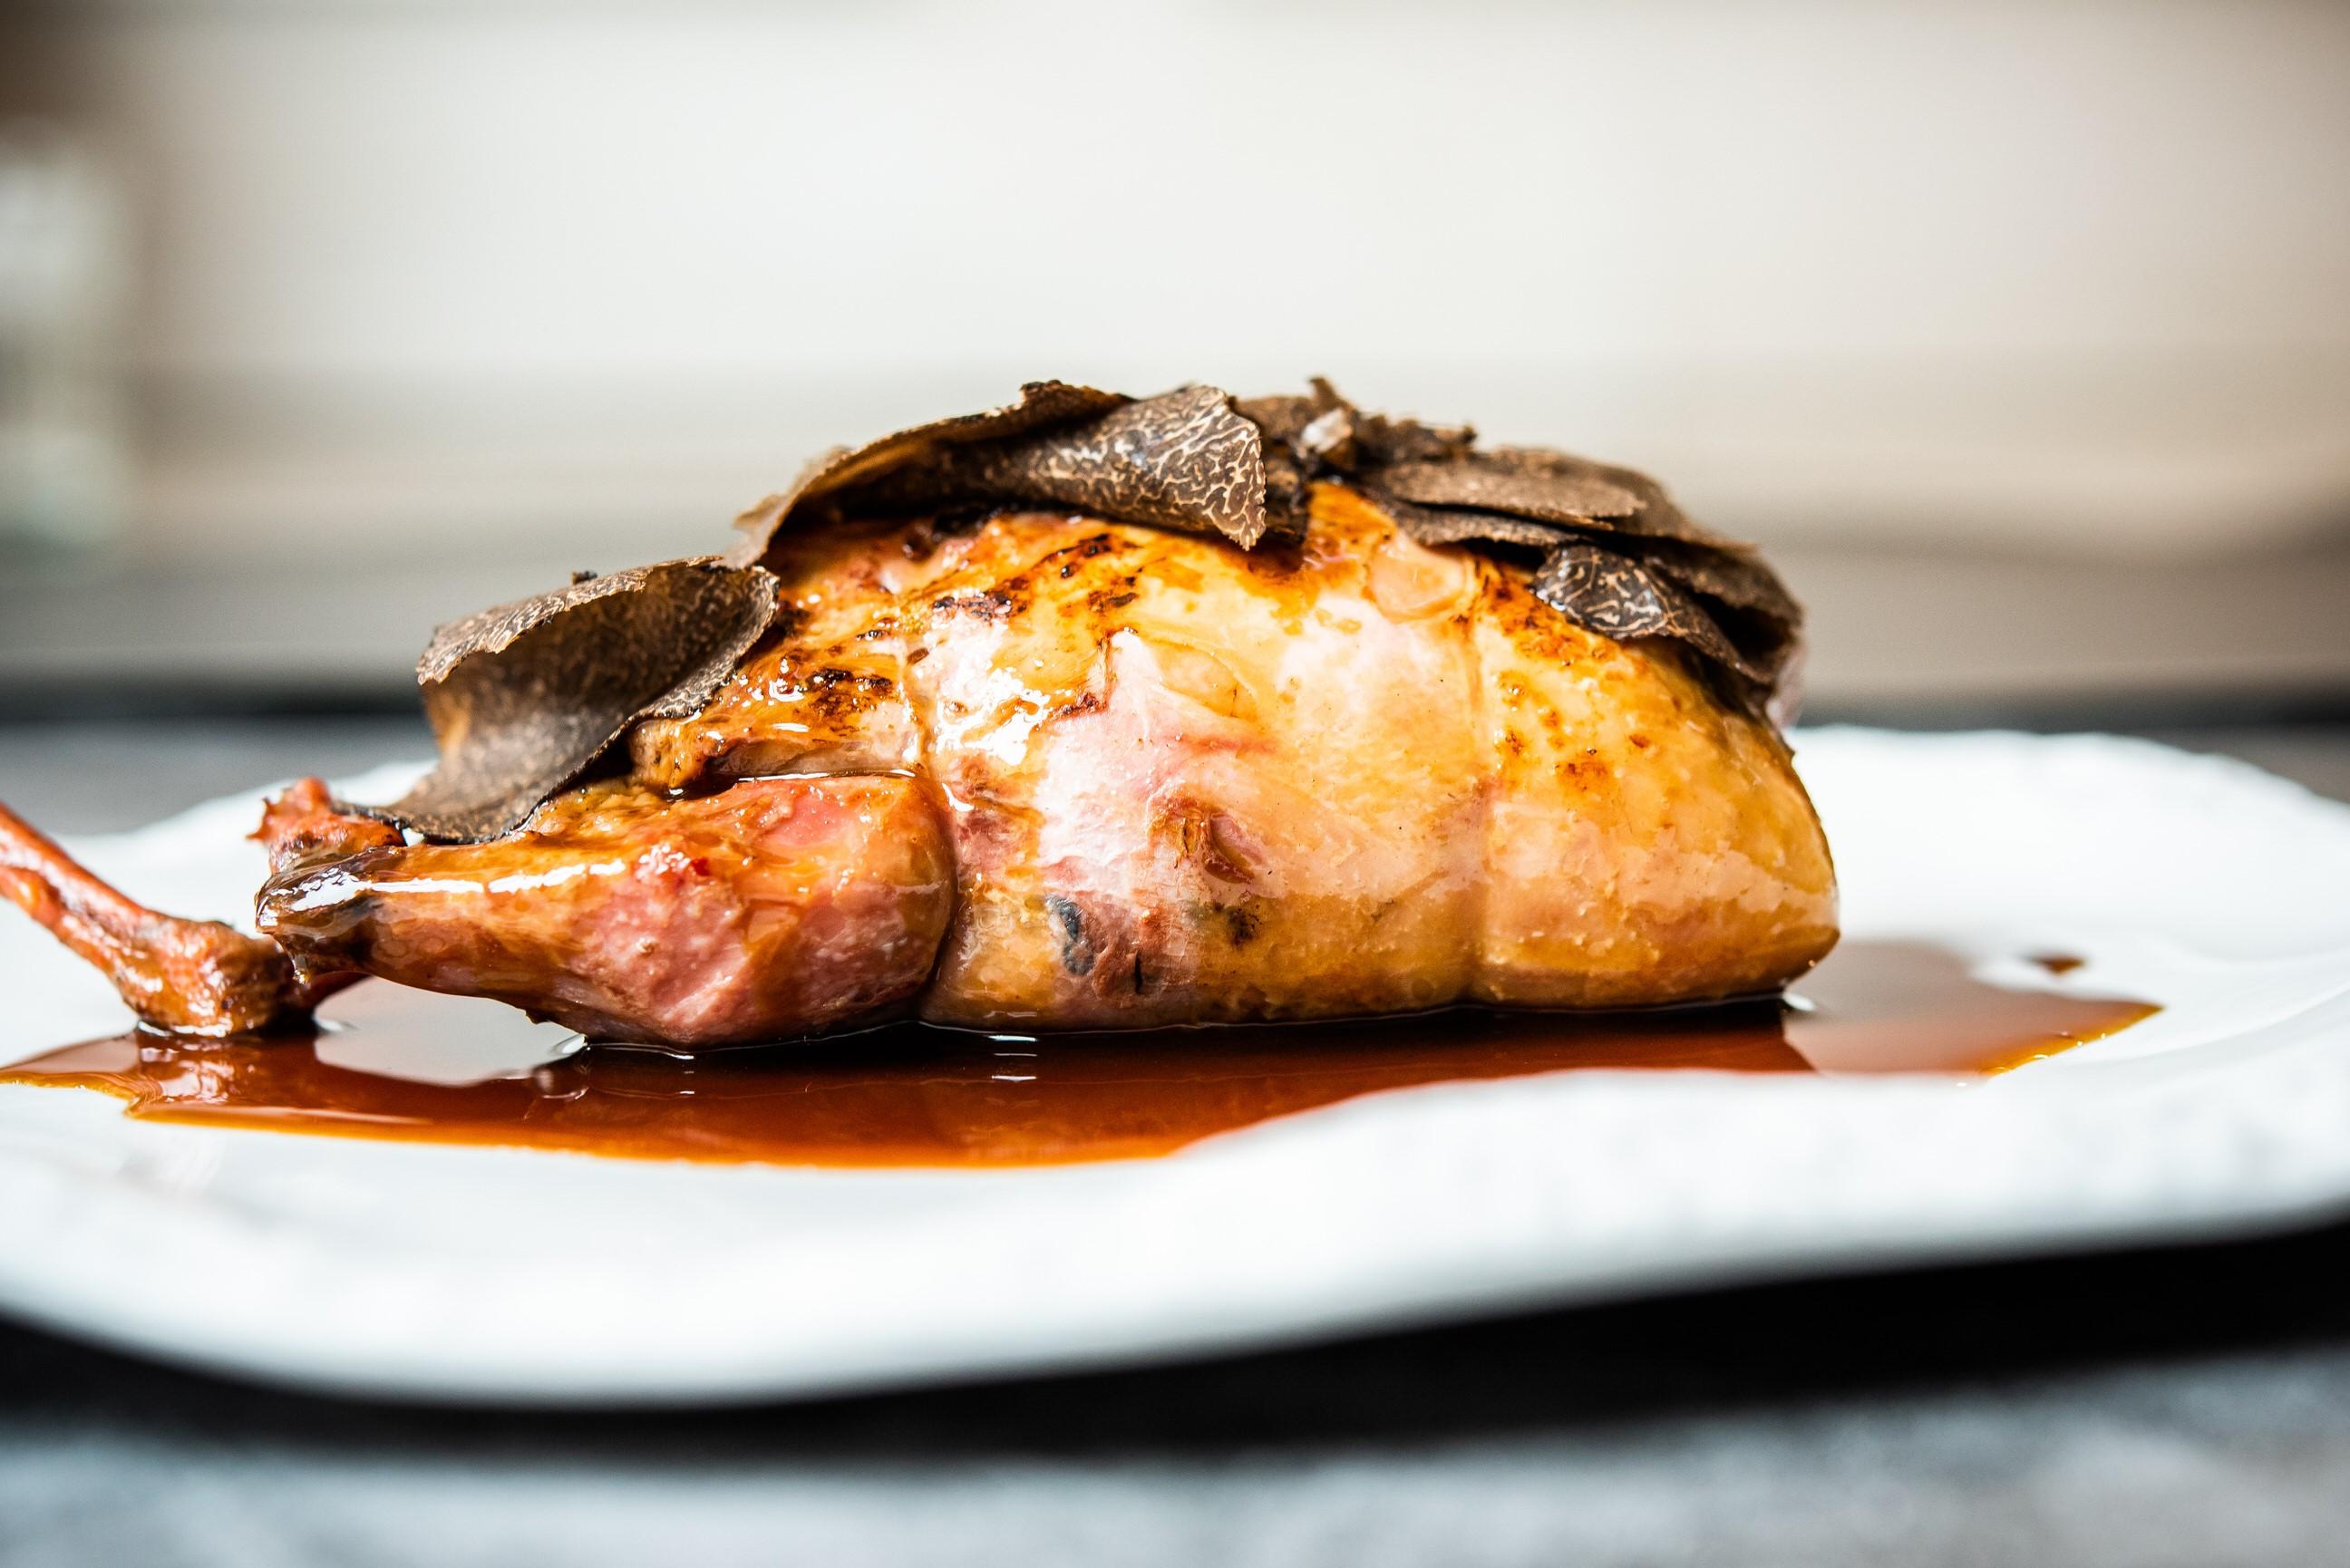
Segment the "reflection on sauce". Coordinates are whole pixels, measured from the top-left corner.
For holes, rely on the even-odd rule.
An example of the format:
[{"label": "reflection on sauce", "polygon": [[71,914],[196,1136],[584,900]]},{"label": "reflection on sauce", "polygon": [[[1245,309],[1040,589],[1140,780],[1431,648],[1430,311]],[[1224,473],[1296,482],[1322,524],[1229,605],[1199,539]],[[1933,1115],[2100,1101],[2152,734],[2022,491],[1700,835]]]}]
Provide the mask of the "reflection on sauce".
[{"label": "reflection on sauce", "polygon": [[499,1006],[368,984],[364,1021],[317,1035],[188,1044],[138,1033],[65,1049],[0,1073],[0,1082],[83,1086],[120,1096],[134,1117],[438,1142],[518,1146],[628,1157],[831,1166],[1005,1166],[1160,1155],[1212,1135],[1383,1089],[1578,1069],[1700,1068],[1755,1073],[1994,1073],[2116,1031],[2157,1011],[2144,1002],[2004,989],[1974,979],[1961,957],[1920,945],[1847,943],[1800,985],[1795,999],[1612,1014],[1513,1013],[1469,1010],[1376,1021],[1026,1039],[901,1025],[816,1044],[681,1058],[638,1049],[592,1048],[546,1062],[548,1030],[529,1031]]}]

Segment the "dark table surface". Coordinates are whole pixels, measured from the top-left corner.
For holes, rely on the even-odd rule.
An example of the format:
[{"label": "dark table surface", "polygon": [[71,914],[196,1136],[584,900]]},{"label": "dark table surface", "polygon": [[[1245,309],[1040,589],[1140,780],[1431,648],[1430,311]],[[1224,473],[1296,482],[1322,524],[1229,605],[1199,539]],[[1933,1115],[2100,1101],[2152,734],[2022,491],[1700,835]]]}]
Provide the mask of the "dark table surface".
[{"label": "dark table surface", "polygon": [[[1584,1309],[1197,1365],[723,1412],[535,1415],[367,1406],[212,1382],[0,1324],[0,1564],[948,1563],[2298,1564],[2350,1563],[2350,1229],[2206,1246],[1770,1286]],[[406,720],[0,725],[0,797],[65,831],[106,830],[294,770],[346,771],[421,748],[421,731]],[[2177,731],[2174,742],[2241,754],[2350,799],[2350,727]]]}]

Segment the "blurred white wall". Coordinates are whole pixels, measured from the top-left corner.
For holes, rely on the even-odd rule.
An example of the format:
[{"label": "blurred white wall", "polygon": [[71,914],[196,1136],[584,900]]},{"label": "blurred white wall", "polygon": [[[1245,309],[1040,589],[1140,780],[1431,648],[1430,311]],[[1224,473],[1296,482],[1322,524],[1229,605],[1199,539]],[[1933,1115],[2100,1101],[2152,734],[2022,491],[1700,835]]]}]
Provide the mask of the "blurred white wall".
[{"label": "blurred white wall", "polygon": [[352,544],[596,535],[691,547],[818,445],[998,398],[1022,378],[1052,374],[1147,391],[1191,378],[1264,390],[1326,370],[1358,398],[1650,465],[1722,525],[1774,539],[1945,534],[2178,551],[2326,528],[2350,519],[2350,6],[2327,4],[1516,4],[748,5],[422,0],[103,0],[0,22],[0,106],[68,126],[116,169],[139,234],[129,380],[139,416],[134,524],[149,541],[262,546],[328,530]]}]

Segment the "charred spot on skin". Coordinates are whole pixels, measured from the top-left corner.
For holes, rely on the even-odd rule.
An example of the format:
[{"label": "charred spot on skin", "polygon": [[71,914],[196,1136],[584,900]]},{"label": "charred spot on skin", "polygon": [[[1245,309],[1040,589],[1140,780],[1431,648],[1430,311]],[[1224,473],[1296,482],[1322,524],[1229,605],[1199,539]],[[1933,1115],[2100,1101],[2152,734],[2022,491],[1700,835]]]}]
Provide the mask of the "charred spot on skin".
[{"label": "charred spot on skin", "polygon": [[1085,563],[1117,549],[1117,543],[1107,532],[1091,535],[1075,544],[1053,552],[1044,558],[1046,563],[1067,556],[1075,558],[1063,561],[1058,569],[1058,576],[1065,580],[1074,576]]},{"label": "charred spot on skin", "polygon": [[1031,586],[1024,576],[1014,576],[983,588],[941,596],[931,602],[931,610],[944,614],[966,614],[983,620],[1003,622],[1025,611],[1031,601]]},{"label": "charred spot on skin", "polygon": [[1596,748],[1586,747],[1579,757],[1563,758],[1556,763],[1554,772],[1561,781],[1579,785],[1587,785],[1612,778],[1612,772],[1599,757]]},{"label": "charred spot on skin", "polygon": [[897,681],[876,671],[827,664],[807,670],[787,659],[763,686],[765,701],[795,704],[795,718],[813,733],[853,729],[859,721],[896,694]]},{"label": "charred spot on skin", "polygon": [[1244,948],[1253,940],[1261,929],[1262,918],[1251,903],[1219,906],[1215,911],[1223,927],[1227,940],[1233,948]]},{"label": "charred spot on skin", "polygon": [[1136,577],[1129,576],[1120,579],[1114,585],[1096,588],[1087,594],[1086,602],[1088,609],[1099,616],[1134,602],[1139,596],[1135,587]]},{"label": "charred spot on skin", "polygon": [[1057,719],[1077,717],[1100,711],[1107,706],[1102,696],[1098,691],[1089,690],[1053,711],[1052,717]]},{"label": "charred spot on skin", "polygon": [[[1126,956],[1117,966],[1118,978],[1131,986],[1133,995],[1140,996],[1159,987],[1162,978],[1149,968],[1148,954],[1173,950],[1180,942],[1179,928],[1185,917],[1163,906],[1153,905],[1128,911],[1123,939],[1117,950]],[[1108,995],[1114,982],[1107,974],[1103,976],[1098,989]]]},{"label": "charred spot on skin", "polygon": [[1065,969],[1074,976],[1083,977],[1090,974],[1097,964],[1097,953],[1087,937],[1083,913],[1075,900],[1060,895],[1046,895],[1044,900],[1047,915],[1058,938],[1061,961]]},{"label": "charred spot on skin", "polygon": [[895,683],[889,678],[874,672],[856,670],[835,666],[820,669],[808,676],[807,684],[811,690],[821,692],[846,686],[857,696],[874,699],[887,698],[895,691]]}]

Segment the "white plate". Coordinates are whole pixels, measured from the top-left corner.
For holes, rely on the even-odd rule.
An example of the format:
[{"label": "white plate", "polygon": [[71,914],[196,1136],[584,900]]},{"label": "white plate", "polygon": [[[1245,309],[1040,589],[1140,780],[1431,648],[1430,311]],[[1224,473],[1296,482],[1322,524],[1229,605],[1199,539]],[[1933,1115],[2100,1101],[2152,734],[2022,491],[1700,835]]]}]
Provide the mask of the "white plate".
[{"label": "white plate", "polygon": [[[293,1384],[399,1397],[536,1401],[733,1400],[1168,1356],[1729,1280],[2276,1228],[2350,1208],[2350,812],[2243,766],[2112,739],[1819,732],[1802,736],[1802,763],[1836,846],[1853,938],[1922,937],[1986,954],[2067,950],[2091,963],[2047,987],[2110,988],[2165,1003],[2162,1014],[2120,1034],[1991,1081],[1590,1072],[1388,1092],[1264,1125],[1155,1161],[1027,1170],[855,1172],[660,1164],[136,1123],[99,1094],[0,1085],[0,1309],[73,1334],[185,1363]],[[74,845],[95,868],[167,908],[235,917],[257,881],[248,795],[132,834]],[[15,919],[0,926],[8,1055],[119,1030],[123,1017],[102,986]]]}]

